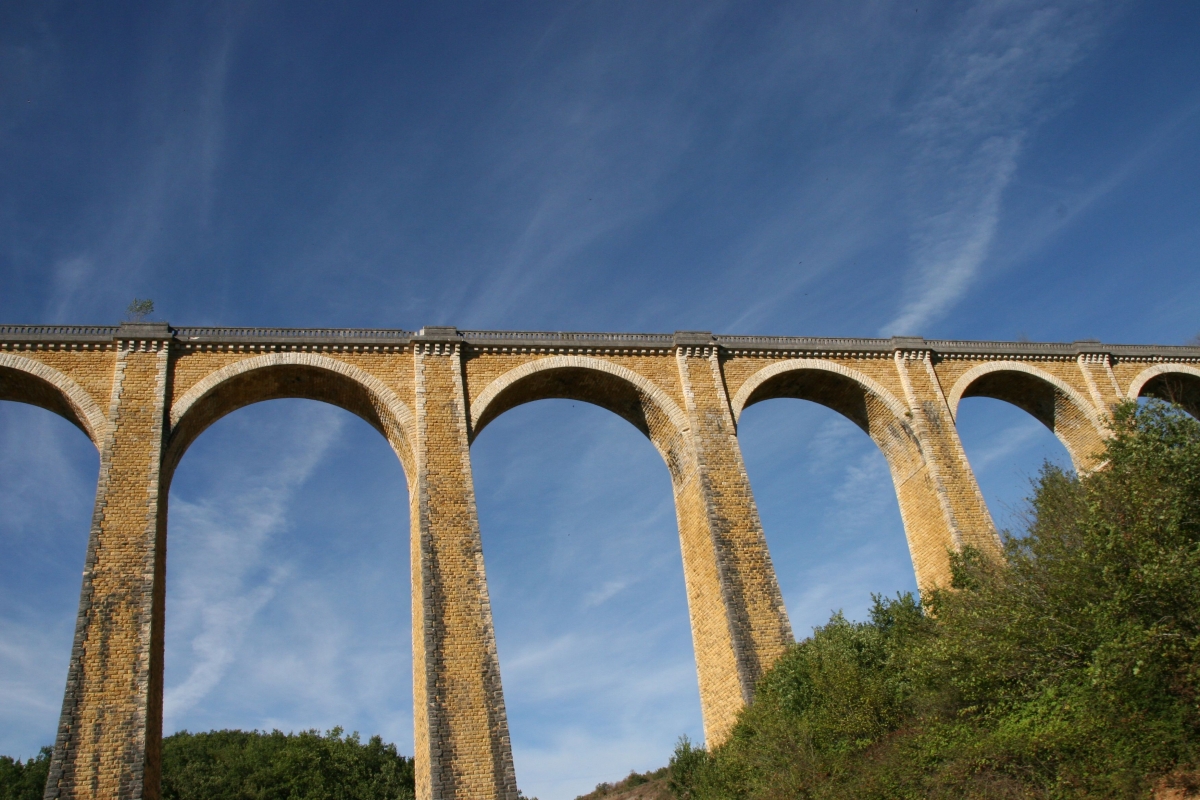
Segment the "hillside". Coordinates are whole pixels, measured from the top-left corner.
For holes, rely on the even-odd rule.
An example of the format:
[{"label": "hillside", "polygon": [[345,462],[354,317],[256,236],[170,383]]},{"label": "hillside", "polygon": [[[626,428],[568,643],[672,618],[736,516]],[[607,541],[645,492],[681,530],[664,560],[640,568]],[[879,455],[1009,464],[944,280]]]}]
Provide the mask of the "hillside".
[{"label": "hillside", "polygon": [[632,773],[624,779],[615,783],[601,783],[593,792],[576,797],[576,800],[676,800],[670,789],[667,767],[656,771],[644,773]]}]

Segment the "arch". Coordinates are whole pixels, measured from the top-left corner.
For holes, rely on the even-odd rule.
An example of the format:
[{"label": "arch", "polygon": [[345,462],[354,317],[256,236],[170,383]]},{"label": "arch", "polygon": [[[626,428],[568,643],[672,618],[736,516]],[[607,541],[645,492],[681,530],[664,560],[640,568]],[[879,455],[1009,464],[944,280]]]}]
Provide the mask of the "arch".
[{"label": "arch", "polygon": [[735,395],[731,403],[735,423],[739,420],[745,408],[768,399],[791,398],[811,401],[827,407],[850,419],[872,438],[884,453],[898,489],[927,463],[917,437],[911,427],[909,410],[882,385],[861,372],[827,360],[802,358],[778,362],[763,368],[748,378]]},{"label": "arch", "polygon": [[[825,406],[854,422],[876,443],[887,461],[918,585],[922,591],[946,582],[950,576],[948,549],[959,549],[963,543],[963,529],[947,499],[944,477],[938,467],[938,455],[927,453],[914,428],[914,421],[909,408],[879,383],[861,372],[830,361],[802,358],[779,362],[763,368],[750,377],[734,396],[731,410],[739,418],[746,408],[757,403],[776,398],[790,398],[810,401]],[[985,547],[991,541],[981,540]]]},{"label": "arch", "polygon": [[1137,398],[1143,396],[1153,397],[1175,403],[1194,417],[1200,419],[1200,369],[1184,364],[1158,364],[1139,373],[1130,384],[1127,394],[1128,398]]},{"label": "arch", "polygon": [[103,437],[107,430],[107,421],[104,413],[89,394],[71,378],[39,361],[9,353],[0,353],[0,399],[27,403],[47,409],[64,417],[81,429],[99,450],[103,445]]},{"label": "arch", "polygon": [[[747,379],[731,402],[733,417],[737,421],[745,407],[772,397],[795,396],[790,394],[775,394],[768,391],[759,392],[760,386],[783,374],[813,370],[833,373],[854,383],[879,400],[897,419],[906,417],[907,409],[888,390],[865,374],[836,363],[821,359],[793,359],[771,365],[760,370]],[[798,399],[810,399],[842,413],[867,431],[867,426],[847,410],[819,399],[804,397]],[[831,402],[838,402],[830,397]]]},{"label": "arch", "polygon": [[951,417],[956,420],[959,402],[966,397],[983,396],[1008,402],[1024,410],[1049,428],[1065,447],[1076,469],[1085,469],[1094,462],[1094,454],[1099,451],[1104,429],[1095,407],[1077,391],[1061,379],[1041,369],[1020,361],[995,361],[978,365],[965,372],[955,383],[947,397]]},{"label": "arch", "polygon": [[573,355],[558,355],[531,361],[512,369],[491,381],[471,404],[471,441],[475,439],[484,427],[508,409],[540,399],[572,399],[597,405],[613,412],[630,422],[648,437],[666,461],[674,482],[679,477],[684,449],[677,439],[690,429],[687,417],[666,392],[643,376],[625,367],[592,357]]},{"label": "arch", "polygon": [[312,399],[330,403],[358,415],[386,437],[403,465],[411,493],[415,484],[415,463],[410,443],[415,435],[415,418],[410,408],[381,380],[356,366],[320,354],[284,352],[253,357],[228,365],[209,374],[172,404],[170,415],[170,433],[164,461],[164,486],[169,485],[171,475],[188,446],[209,426],[232,411],[265,400],[288,398]]}]

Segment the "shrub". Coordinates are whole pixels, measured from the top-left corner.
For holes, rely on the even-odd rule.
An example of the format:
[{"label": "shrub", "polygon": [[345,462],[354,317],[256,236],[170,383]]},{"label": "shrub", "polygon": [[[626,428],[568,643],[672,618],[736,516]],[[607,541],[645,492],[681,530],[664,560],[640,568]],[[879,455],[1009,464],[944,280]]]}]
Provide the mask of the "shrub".
[{"label": "shrub", "polygon": [[869,622],[852,623],[837,615],[790,651],[761,679],[754,704],[744,709],[729,740],[709,754],[682,741],[672,762],[683,765],[672,784],[678,798],[865,798],[1144,797],[1155,784],[1195,770],[1200,739],[1200,457],[1200,424],[1163,403],[1128,404],[1115,411],[1101,469],[1080,477],[1047,464],[1035,481],[1024,532],[1005,535],[1002,564],[969,550],[953,555],[953,586],[928,593],[923,610],[909,596],[876,600]]}]

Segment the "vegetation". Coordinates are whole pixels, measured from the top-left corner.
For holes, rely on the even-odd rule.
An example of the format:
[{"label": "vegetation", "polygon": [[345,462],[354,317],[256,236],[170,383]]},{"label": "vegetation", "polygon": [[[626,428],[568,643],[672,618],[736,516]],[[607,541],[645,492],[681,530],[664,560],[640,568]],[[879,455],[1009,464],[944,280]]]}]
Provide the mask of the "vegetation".
[{"label": "vegetation", "polygon": [[[163,740],[162,797],[166,800],[407,800],[414,797],[414,772],[412,759],[399,755],[394,745],[384,743],[378,735],[363,744],[356,733],[345,737],[339,727],[322,735],[315,730],[293,733],[228,730],[200,733],[179,732]],[[43,748],[39,756],[24,763],[0,755],[0,800],[41,800],[48,774],[51,748]]]},{"label": "vegetation", "polygon": [[48,775],[52,748],[44,747],[37,757],[29,759],[23,763],[8,756],[0,756],[0,800],[41,800]]},{"label": "vegetation", "polygon": [[414,797],[414,771],[412,759],[399,755],[394,745],[385,743],[376,735],[363,744],[356,733],[345,737],[341,728],[335,728],[323,735],[315,730],[292,734],[228,730],[194,734],[184,731],[163,740],[163,800],[397,800]]},{"label": "vegetation", "polygon": [[144,322],[149,315],[154,313],[154,303],[152,299],[134,298],[127,307],[125,313],[125,321],[132,322]]},{"label": "vegetation", "polygon": [[744,710],[730,740],[709,754],[682,739],[668,769],[675,797],[696,800],[715,798],[1131,798],[1192,792],[1200,777],[1200,564],[1200,424],[1163,403],[1124,406],[1115,413],[1103,469],[1079,478],[1047,464],[1035,483],[1024,532],[1005,536],[1004,564],[968,551],[954,558],[953,588],[930,593],[923,608],[909,595],[876,600],[868,622],[854,623],[837,616],[787,653],[759,684],[755,703]]},{"label": "vegetation", "polygon": [[578,796],[575,800],[599,800],[603,798],[610,798],[614,800],[631,796],[632,791],[640,787],[645,787],[644,791],[635,793],[644,798],[659,797],[670,798],[670,793],[666,785],[668,774],[668,767],[662,767],[657,770],[640,773],[632,770],[627,777],[617,782],[604,782],[597,785],[593,791],[587,794]]}]

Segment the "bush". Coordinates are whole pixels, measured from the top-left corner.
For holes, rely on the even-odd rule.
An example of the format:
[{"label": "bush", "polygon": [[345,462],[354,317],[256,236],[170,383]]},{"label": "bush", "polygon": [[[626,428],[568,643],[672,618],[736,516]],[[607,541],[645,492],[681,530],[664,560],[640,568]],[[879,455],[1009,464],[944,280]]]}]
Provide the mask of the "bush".
[{"label": "bush", "polygon": [[1005,536],[1004,561],[998,564],[970,551],[953,555],[953,587],[929,593],[923,610],[909,597],[877,599],[869,622],[851,624],[838,615],[788,652],[760,682],[754,704],[743,711],[729,741],[710,754],[680,745],[675,758],[692,766],[680,772],[676,796],[683,798],[858,798],[1145,797],[1163,776],[1187,774],[1197,766],[1200,735],[1200,433],[1198,422],[1159,402],[1140,408],[1130,403],[1115,412],[1102,469],[1081,478],[1047,464],[1035,482],[1025,532]]}]

